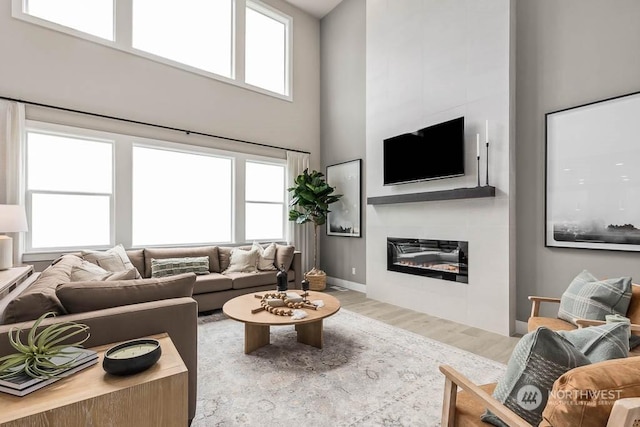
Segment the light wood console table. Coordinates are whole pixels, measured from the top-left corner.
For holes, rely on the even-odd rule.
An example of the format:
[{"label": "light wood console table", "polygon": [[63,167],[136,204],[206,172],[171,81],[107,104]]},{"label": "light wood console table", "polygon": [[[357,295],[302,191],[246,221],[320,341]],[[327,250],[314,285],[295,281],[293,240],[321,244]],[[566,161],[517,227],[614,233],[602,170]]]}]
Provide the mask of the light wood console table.
[{"label": "light wood console table", "polygon": [[144,426],[163,427],[188,426],[187,369],[167,333],[150,337],[159,340],[162,348],[162,356],[156,364],[147,370],[131,376],[118,377],[107,374],[102,368],[103,353],[112,345],[107,345],[94,348],[99,354],[99,359],[97,364],[25,396],[21,397],[0,393],[0,427],[38,427],[53,426],[76,427],[94,426],[107,427],[139,427]]}]

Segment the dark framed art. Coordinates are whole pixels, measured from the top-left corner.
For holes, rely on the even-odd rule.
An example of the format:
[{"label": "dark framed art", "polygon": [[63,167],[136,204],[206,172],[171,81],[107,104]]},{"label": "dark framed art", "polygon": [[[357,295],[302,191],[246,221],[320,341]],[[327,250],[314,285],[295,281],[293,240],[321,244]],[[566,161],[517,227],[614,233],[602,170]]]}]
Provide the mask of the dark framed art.
[{"label": "dark framed art", "polygon": [[330,211],[327,218],[327,235],[336,236],[357,237],[361,237],[361,159],[354,160],[328,166],[326,172],[326,180],[329,185],[335,188],[335,193],[343,195],[338,202],[330,205]]},{"label": "dark framed art", "polygon": [[581,248],[626,251],[640,251],[640,119],[640,92],[633,93],[545,114],[546,147],[545,206],[545,246],[550,247]]}]

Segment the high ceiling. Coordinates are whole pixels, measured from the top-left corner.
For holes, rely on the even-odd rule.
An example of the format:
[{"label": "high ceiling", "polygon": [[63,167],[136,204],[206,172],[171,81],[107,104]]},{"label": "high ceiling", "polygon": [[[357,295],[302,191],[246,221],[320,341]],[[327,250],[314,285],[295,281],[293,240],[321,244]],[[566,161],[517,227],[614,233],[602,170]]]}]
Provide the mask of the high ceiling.
[{"label": "high ceiling", "polygon": [[333,8],[339,4],[343,0],[286,0],[287,2],[312,15],[320,19],[330,12]]}]

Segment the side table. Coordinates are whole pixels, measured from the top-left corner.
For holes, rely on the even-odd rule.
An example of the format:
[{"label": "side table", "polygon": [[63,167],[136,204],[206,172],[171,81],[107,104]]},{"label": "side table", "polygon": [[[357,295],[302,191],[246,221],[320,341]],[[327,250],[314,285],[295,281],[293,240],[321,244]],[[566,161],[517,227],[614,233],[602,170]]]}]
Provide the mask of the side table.
[{"label": "side table", "polygon": [[99,353],[99,359],[97,364],[23,397],[18,397],[7,394],[0,394],[0,427],[64,426],[69,427],[102,426],[107,427],[138,427],[143,426],[166,427],[184,426],[188,425],[187,378],[187,369],[167,333],[149,337],[159,340],[162,348],[161,358],[156,364],[147,370],[131,376],[113,376],[102,370],[102,360],[105,352],[112,344],[92,348]]},{"label": "side table", "polygon": [[6,270],[0,270],[0,298],[1,298],[10,292],[23,282],[29,278],[33,273],[33,266],[29,265],[25,265],[27,266],[22,266],[10,268]]}]

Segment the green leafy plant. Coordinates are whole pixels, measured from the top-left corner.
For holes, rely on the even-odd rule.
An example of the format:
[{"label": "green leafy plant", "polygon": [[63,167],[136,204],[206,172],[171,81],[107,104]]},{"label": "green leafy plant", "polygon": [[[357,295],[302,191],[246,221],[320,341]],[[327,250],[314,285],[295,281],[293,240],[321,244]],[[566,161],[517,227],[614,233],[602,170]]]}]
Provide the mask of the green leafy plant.
[{"label": "green leafy plant", "polygon": [[[25,373],[29,376],[35,378],[51,378],[59,375],[72,367],[75,361],[76,357],[68,357],[68,361],[61,364],[52,363],[51,359],[56,356],[71,356],[76,353],[68,348],[79,347],[90,337],[88,325],[72,322],[64,322],[56,323],[46,327],[39,332],[36,331],[44,319],[51,317],[55,317],[55,313],[49,312],[40,316],[28,332],[26,342],[22,342],[21,336],[24,330],[17,328],[11,328],[8,335],[11,346],[18,352],[0,358],[0,379],[8,379]],[[81,338],[70,344],[68,340],[82,334]]]},{"label": "green leafy plant", "polygon": [[334,194],[335,188],[328,185],[324,178],[324,174],[315,170],[310,173],[306,168],[302,174],[298,175],[294,181],[295,185],[287,190],[292,194],[292,198],[290,202],[289,220],[294,221],[298,224],[313,223],[314,227],[314,247],[313,268],[309,274],[323,274],[317,267],[318,235],[318,227],[325,224],[327,219],[327,214],[330,212],[329,205],[339,200],[343,196],[340,194]]}]

